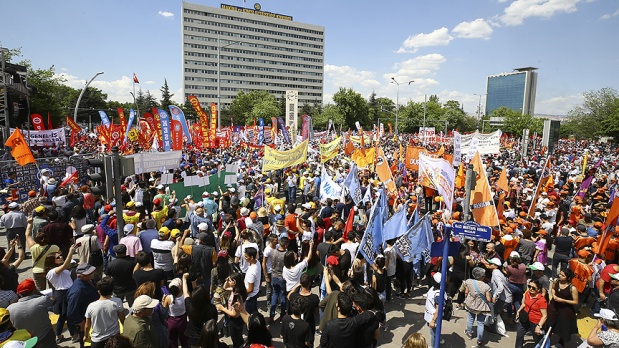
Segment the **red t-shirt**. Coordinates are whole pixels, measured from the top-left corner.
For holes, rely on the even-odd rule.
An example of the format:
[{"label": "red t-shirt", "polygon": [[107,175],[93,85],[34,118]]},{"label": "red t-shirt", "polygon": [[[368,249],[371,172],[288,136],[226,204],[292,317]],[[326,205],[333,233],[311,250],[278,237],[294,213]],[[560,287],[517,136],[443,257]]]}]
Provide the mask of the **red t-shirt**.
[{"label": "red t-shirt", "polygon": [[[617,264],[610,264],[606,266],[605,266],[603,270],[600,273],[600,279],[604,280],[604,292],[605,294],[609,294],[612,287],[610,283],[611,279],[609,274],[613,274],[617,273],[614,268],[617,267]],[[599,286],[599,282],[595,285]]]},{"label": "red t-shirt", "polygon": [[538,324],[542,317],[541,309],[547,309],[547,302],[544,296],[540,293],[533,299],[528,291],[525,294],[525,306],[524,310],[529,313],[528,314],[530,322],[534,324]]},{"label": "red t-shirt", "polygon": [[[284,222],[285,227],[289,230],[293,231],[298,232],[297,225],[297,215],[295,214],[290,214],[285,217]],[[289,240],[296,240],[296,234],[288,233],[288,236]]]}]

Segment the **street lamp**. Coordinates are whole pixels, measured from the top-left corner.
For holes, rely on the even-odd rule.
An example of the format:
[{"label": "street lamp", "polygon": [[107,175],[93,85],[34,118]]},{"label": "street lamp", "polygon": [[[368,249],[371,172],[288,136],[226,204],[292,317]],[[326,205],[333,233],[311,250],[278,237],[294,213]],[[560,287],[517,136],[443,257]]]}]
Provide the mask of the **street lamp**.
[{"label": "street lamp", "polygon": [[[397,84],[398,88],[397,86],[396,106],[396,122],[395,126],[396,130],[396,134],[399,134],[398,130],[398,126],[399,108],[399,91],[400,83],[399,83],[395,80],[395,76],[391,78],[393,84],[394,83]],[[414,80],[410,80],[407,84],[409,85],[414,82]]]},{"label": "street lamp", "polygon": [[221,81],[220,83],[221,78],[220,61],[221,53],[221,49],[229,46],[242,43],[241,41],[237,41],[231,42],[221,47],[221,41],[219,37],[218,38],[217,43],[218,41],[217,64],[217,79],[218,87],[217,85],[218,101],[217,106],[218,110],[217,114],[218,118],[217,120],[218,124],[218,129],[221,129]]},{"label": "street lamp", "polygon": [[98,76],[104,73],[105,72],[98,72],[88,81],[87,82],[85,86],[82,90],[77,100],[75,109],[74,114],[74,121],[77,122],[77,115],[81,98],[82,98],[84,93],[92,81]]},{"label": "street lamp", "polygon": [[479,127],[479,123],[481,119],[481,100],[482,96],[487,96],[487,93],[483,94],[480,94],[474,93],[474,95],[479,96],[478,111],[478,123],[477,128]]}]

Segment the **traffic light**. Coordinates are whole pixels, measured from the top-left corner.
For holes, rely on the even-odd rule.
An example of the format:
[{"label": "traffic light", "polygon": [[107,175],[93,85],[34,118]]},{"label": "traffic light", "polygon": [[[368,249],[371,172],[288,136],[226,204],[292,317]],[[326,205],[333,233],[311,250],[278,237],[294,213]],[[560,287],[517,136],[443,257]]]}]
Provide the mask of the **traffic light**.
[{"label": "traffic light", "polygon": [[478,174],[476,171],[472,170],[471,178],[469,184],[469,189],[472,191],[474,191],[476,187],[477,182],[477,178]]},{"label": "traffic light", "polygon": [[106,156],[102,159],[88,159],[90,173],[88,176],[93,185],[91,188],[92,193],[96,195],[101,195],[108,199],[114,196],[113,187],[113,177],[112,172],[111,157]]}]

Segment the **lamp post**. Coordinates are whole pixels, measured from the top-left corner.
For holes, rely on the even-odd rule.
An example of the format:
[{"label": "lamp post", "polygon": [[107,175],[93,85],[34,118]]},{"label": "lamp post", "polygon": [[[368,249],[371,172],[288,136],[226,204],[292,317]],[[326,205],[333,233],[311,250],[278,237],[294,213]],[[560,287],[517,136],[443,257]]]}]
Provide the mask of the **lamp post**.
[{"label": "lamp post", "polygon": [[[482,112],[481,111],[481,100],[482,96],[486,96],[488,94],[480,94],[474,93],[474,95],[479,96],[478,109],[478,121],[477,128],[479,128],[479,124],[481,119]],[[483,131],[482,132],[483,134]]]},{"label": "lamp post", "polygon": [[[393,84],[394,83],[399,87],[397,87],[396,106],[396,121],[395,126],[396,130],[396,134],[399,134],[398,129],[399,108],[399,91],[400,83],[399,83],[395,80],[395,76],[391,78]],[[407,84],[409,85],[414,82],[414,80],[410,80]]]},{"label": "lamp post", "polygon": [[98,76],[104,73],[105,72],[98,72],[88,81],[87,82],[85,86],[82,90],[77,100],[76,105],[74,112],[74,121],[77,122],[77,115],[81,98],[82,98],[84,93],[92,81]]},{"label": "lamp post", "polygon": [[217,106],[217,112],[218,120],[217,118],[218,125],[218,129],[221,129],[221,72],[220,67],[221,53],[221,49],[229,46],[242,43],[241,41],[237,41],[231,42],[223,46],[221,45],[221,41],[218,35],[217,43],[218,41],[217,64],[217,95],[218,99]]}]

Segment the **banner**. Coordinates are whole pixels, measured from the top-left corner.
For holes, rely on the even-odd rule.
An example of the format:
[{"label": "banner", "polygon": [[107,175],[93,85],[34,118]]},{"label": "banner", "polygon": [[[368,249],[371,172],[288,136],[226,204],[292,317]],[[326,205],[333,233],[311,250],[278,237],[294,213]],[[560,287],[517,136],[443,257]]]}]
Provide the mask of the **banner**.
[{"label": "banner", "polygon": [[302,140],[306,140],[310,138],[310,125],[311,117],[307,115],[302,115]]},{"label": "banner", "polygon": [[337,137],[336,139],[326,144],[319,144],[319,148],[321,157],[321,163],[324,163],[331,159],[337,155],[339,151],[339,146],[341,141],[341,137]]},{"label": "banner", "polygon": [[405,164],[406,168],[416,171],[420,170],[419,169],[419,158],[420,154],[427,155],[427,151],[425,147],[413,146],[408,145],[406,151],[406,162]]},{"label": "banner", "polygon": [[52,123],[49,111],[48,113],[47,124],[48,124],[47,129],[50,129],[48,130],[54,129]]},{"label": "banner", "polygon": [[489,184],[487,179],[486,172],[481,160],[479,152],[476,152],[470,164],[473,164],[473,169],[477,175],[475,179],[476,183],[475,188],[471,192],[470,208],[475,221],[480,225],[492,227],[500,225],[499,224],[496,208],[493,201]]},{"label": "banner", "polygon": [[29,163],[34,163],[36,162],[33,155],[22,134],[19,129],[14,129],[11,136],[6,140],[5,146],[11,147],[11,154],[20,166],[23,166]]},{"label": "banner", "polygon": [[120,125],[115,125],[111,124],[110,127],[110,148],[115,146],[119,146],[120,147],[122,145],[121,142],[123,138],[123,134],[122,129]]},{"label": "banner", "polygon": [[163,143],[163,148],[166,152],[171,150],[172,141],[171,140],[171,127],[170,120],[169,116],[165,110],[159,109],[158,108],[158,112],[160,120],[162,139]]},{"label": "banner", "polygon": [[171,123],[171,139],[172,149],[175,150],[182,150],[183,146],[183,132],[181,122],[177,120],[172,119],[170,123]]},{"label": "banner", "polygon": [[158,109],[153,107],[152,112],[157,133],[155,138],[160,149],[163,145],[162,129],[160,117]]},{"label": "banner", "polygon": [[264,172],[272,170],[282,169],[303,163],[307,160],[308,139],[297,146],[287,151],[277,151],[267,146],[265,146],[262,171]]},{"label": "banner", "polygon": [[477,141],[477,146],[476,150],[482,155],[491,154],[499,154],[500,150],[500,142],[502,133],[500,129],[496,131],[488,134],[484,134],[477,132],[469,134],[461,135],[461,146],[460,144],[461,154],[474,153],[474,150],[470,153],[469,148],[475,138]]},{"label": "banner", "polygon": [[360,168],[362,168],[372,164],[374,164],[375,150],[374,146],[371,148],[366,150],[364,149],[356,149],[352,155],[351,158]]},{"label": "banner", "polygon": [[415,258],[415,256],[420,254],[424,256],[426,262],[429,262],[430,258],[430,254],[429,252],[431,245],[434,241],[431,224],[430,217],[427,215],[423,217],[412,227],[405,234],[398,238],[394,246],[403,261],[410,262]]},{"label": "banner", "polygon": [[110,123],[110,122],[109,118],[105,112],[100,110],[100,111],[97,112],[99,113],[101,120],[101,124],[102,124],[107,127],[109,127]]},{"label": "banner", "polygon": [[344,181],[343,185],[349,192],[352,199],[356,205],[361,204],[363,199],[361,192],[361,187],[360,182],[358,176],[358,172],[357,167],[354,162],[352,166],[349,173]]},{"label": "banner", "polygon": [[31,120],[34,130],[38,131],[42,131],[45,130],[45,126],[44,125],[42,116],[39,114],[31,114]]},{"label": "banner", "polygon": [[[64,128],[57,129],[40,131],[29,131],[29,137],[28,146],[48,146],[57,144],[61,143],[66,144],[66,134]],[[15,128],[10,128],[11,133],[15,131]]]},{"label": "banner", "polygon": [[265,127],[264,126],[264,122],[263,118],[259,118],[258,121],[258,142],[257,142],[260,146],[264,145],[265,135],[265,130],[264,132]]},{"label": "banner", "polygon": [[147,173],[171,169],[176,169],[179,167],[181,159],[182,151],[170,151],[166,152],[143,152],[125,156],[128,158],[134,158],[135,174]]},{"label": "banner", "polygon": [[380,179],[391,194],[396,193],[397,189],[393,180],[392,172],[391,171],[387,160],[381,147],[379,147],[377,151],[376,164],[376,171]]},{"label": "banner", "polygon": [[210,118],[209,129],[210,147],[212,148],[216,147],[216,141],[217,119],[217,106],[215,103],[211,103],[211,113]]},{"label": "banner", "polygon": [[283,137],[284,139],[287,143],[292,144],[292,143],[289,132],[288,131],[285,126],[284,122],[282,118],[277,118],[277,121]]},{"label": "banner", "polygon": [[68,116],[66,116],[66,122],[68,127],[74,132],[79,133],[82,129],[78,124],[73,121],[73,119]]},{"label": "banner", "polygon": [[461,161],[461,153],[462,155],[461,148],[461,135],[459,132],[455,131],[453,133],[454,146],[453,159],[453,163],[452,163],[454,167],[458,167],[460,165]]},{"label": "banner", "polygon": [[328,198],[335,199],[340,199],[342,192],[342,188],[339,184],[335,183],[327,173],[323,165],[321,173],[321,184],[319,192],[320,194],[320,201],[323,202]]},{"label": "banner", "polygon": [[432,158],[423,154],[420,154],[419,159],[419,181],[421,185],[433,188],[437,190],[439,194],[443,197],[447,210],[453,210],[453,199],[455,180],[455,172],[451,164],[446,160],[438,158]]},{"label": "banner", "polygon": [[187,97],[192,105],[198,116],[201,127],[202,133],[202,141],[203,147],[210,147],[208,126],[209,122],[206,112],[202,109],[197,97],[192,95]]},{"label": "banner", "polygon": [[[126,135],[128,131],[127,122],[124,114],[124,110],[121,108],[117,108],[119,119],[121,131],[121,135],[122,134]],[[126,141],[127,137],[125,135],[123,138],[122,144],[123,143]]]},{"label": "banner", "polygon": [[170,113],[172,120],[174,120],[179,121],[181,125],[183,130],[183,134],[187,137],[187,141],[192,144],[192,136],[183,111],[178,107],[173,105],[169,106]]},{"label": "banner", "polygon": [[274,143],[276,142],[277,130],[277,118],[273,117],[271,119],[272,123],[271,127],[271,131],[273,142]]},{"label": "banner", "polygon": [[193,145],[199,148],[203,147],[202,127],[200,123],[194,123],[196,124],[192,124],[191,128],[192,134]]}]

